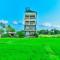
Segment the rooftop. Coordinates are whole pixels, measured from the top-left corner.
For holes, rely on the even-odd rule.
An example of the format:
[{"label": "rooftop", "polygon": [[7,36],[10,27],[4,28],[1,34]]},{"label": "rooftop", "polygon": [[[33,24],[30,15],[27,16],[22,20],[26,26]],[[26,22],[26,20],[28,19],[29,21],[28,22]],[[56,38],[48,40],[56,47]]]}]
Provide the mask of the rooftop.
[{"label": "rooftop", "polygon": [[25,12],[31,12],[35,13],[37,12],[30,9],[31,8],[26,8]]}]

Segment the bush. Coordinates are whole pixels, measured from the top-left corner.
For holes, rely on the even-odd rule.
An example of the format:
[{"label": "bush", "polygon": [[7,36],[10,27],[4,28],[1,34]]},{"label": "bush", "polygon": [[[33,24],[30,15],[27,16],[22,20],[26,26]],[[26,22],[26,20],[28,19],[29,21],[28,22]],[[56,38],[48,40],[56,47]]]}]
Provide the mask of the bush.
[{"label": "bush", "polygon": [[25,37],[25,35],[24,31],[19,31],[16,33],[17,37],[21,38]]},{"label": "bush", "polygon": [[2,37],[4,38],[8,38],[9,36],[9,34],[5,33],[7,34],[3,34]]},{"label": "bush", "polygon": [[35,35],[33,36],[38,37],[38,34],[36,33],[33,34]]}]

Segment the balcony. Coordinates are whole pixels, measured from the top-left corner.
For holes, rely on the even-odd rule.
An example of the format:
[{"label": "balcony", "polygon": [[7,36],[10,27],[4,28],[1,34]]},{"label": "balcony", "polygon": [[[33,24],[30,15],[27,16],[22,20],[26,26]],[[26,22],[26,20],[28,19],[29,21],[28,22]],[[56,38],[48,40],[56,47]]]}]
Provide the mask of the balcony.
[{"label": "balcony", "polygon": [[35,32],[37,30],[24,30],[29,32],[32,31],[30,32]]},{"label": "balcony", "polygon": [[26,26],[25,29],[25,31],[36,31],[36,27],[34,26]]}]

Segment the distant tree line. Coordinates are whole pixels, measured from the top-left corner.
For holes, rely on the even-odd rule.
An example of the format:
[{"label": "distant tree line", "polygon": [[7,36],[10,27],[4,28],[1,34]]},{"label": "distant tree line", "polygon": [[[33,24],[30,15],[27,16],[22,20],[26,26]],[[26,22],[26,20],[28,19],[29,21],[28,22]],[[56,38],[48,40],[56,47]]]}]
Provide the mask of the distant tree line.
[{"label": "distant tree line", "polygon": [[[6,25],[8,26],[4,25],[6,24],[0,23],[1,28],[0,29],[0,38],[10,38],[8,37],[13,38],[21,38],[25,37],[25,33],[24,30],[18,31],[17,31],[10,25]],[[55,29],[47,30],[49,29],[45,30],[43,29],[38,31],[34,34],[32,35],[36,37],[37,37],[42,34],[45,35],[53,35],[60,34],[60,30]]]},{"label": "distant tree line", "polygon": [[54,29],[50,29],[52,30],[42,30],[38,31],[38,34],[46,34],[51,35],[60,34],[60,30]]}]

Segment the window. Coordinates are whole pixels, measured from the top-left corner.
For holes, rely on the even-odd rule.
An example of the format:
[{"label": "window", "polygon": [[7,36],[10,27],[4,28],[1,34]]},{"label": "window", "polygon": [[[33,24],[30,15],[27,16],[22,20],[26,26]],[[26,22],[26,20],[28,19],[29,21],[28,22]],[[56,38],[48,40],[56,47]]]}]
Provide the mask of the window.
[{"label": "window", "polygon": [[26,32],[26,35],[29,35],[29,32]]},{"label": "window", "polygon": [[28,25],[29,25],[29,21],[26,21],[25,24]]},{"label": "window", "polygon": [[30,35],[34,35],[35,32],[30,32]]},{"label": "window", "polygon": [[26,26],[26,30],[29,30],[29,26]]},{"label": "window", "polygon": [[25,15],[25,19],[29,19],[29,15]]},{"label": "window", "polygon": [[31,25],[35,25],[35,21],[31,21],[30,23]]},{"label": "window", "polygon": [[31,19],[35,19],[35,15],[31,15],[30,18]]},{"label": "window", "polygon": [[30,30],[35,30],[36,26],[30,26]]}]

